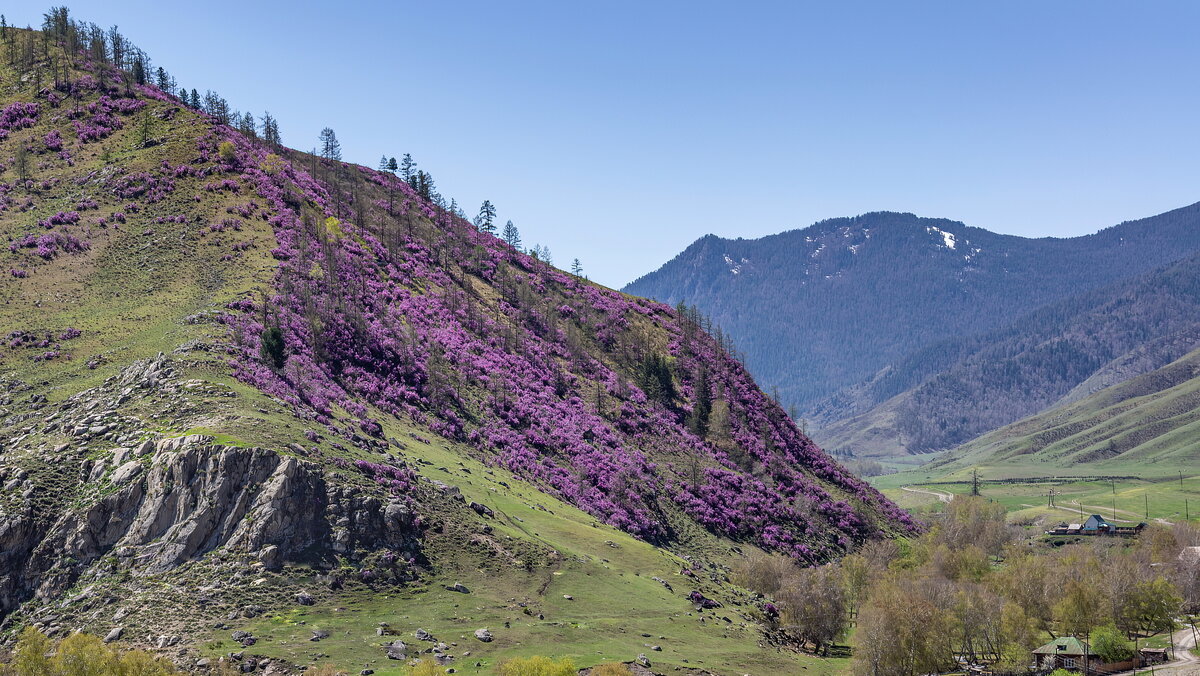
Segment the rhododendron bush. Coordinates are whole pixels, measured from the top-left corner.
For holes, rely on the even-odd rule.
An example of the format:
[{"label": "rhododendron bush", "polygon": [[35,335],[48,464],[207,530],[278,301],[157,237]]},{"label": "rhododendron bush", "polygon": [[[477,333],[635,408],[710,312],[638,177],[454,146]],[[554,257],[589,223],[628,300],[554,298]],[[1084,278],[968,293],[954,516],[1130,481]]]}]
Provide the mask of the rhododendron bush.
[{"label": "rhododendron bush", "polygon": [[[298,413],[340,435],[383,435],[382,416],[400,416],[476,448],[483,459],[511,470],[612,525],[656,542],[673,538],[671,514],[683,513],[717,533],[813,561],[823,560],[870,536],[917,527],[904,513],[827,457],[711,338],[671,308],[595,286],[524,255],[422,199],[395,176],[323,161],[307,170],[295,162],[269,161],[267,149],[223,127],[200,142],[199,156],[218,169],[203,189],[252,195],[263,203],[227,208],[227,213],[267,219],[275,231],[276,284],[272,296],[231,303],[226,320],[237,338],[233,361],[237,376],[293,406]],[[639,384],[639,366],[648,354],[659,354],[669,370],[670,397],[650,396]],[[695,434],[687,423],[702,387],[723,413],[719,429]],[[360,469],[397,493],[407,491],[413,477],[382,465],[360,464]],[[259,339],[267,328],[278,329],[286,349],[280,365],[266,358]],[[134,197],[153,192],[145,177],[128,177],[114,186],[120,195]],[[355,184],[365,178],[378,192],[369,198]],[[205,226],[212,233],[236,226],[236,221]],[[216,152],[222,142],[233,143],[234,154]],[[351,426],[337,416],[339,409],[356,417]]]}]

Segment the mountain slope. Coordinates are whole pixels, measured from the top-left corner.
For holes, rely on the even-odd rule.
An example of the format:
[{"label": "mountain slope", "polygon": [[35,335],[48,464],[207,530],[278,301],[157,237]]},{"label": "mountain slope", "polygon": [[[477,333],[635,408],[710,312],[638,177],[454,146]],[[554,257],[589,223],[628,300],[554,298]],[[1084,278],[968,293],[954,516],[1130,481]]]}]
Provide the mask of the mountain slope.
[{"label": "mountain slope", "polygon": [[[760,617],[750,596],[727,583],[723,569],[740,548],[768,548],[819,563],[864,540],[915,530],[907,515],[823,454],[687,314],[588,283],[516,251],[444,210],[396,176],[314,157],[252,139],[111,67],[47,46],[74,31],[68,24],[59,35],[6,29],[4,47],[28,55],[0,71],[0,157],[13,157],[0,190],[0,233],[7,239],[0,303],[6,346],[0,353],[0,614],[6,635],[28,622],[57,635],[79,628],[194,658],[239,650],[229,630],[253,631],[251,654],[301,664],[315,661],[305,622],[340,666],[396,673],[382,646],[422,628],[462,645],[438,649],[439,662],[482,661],[544,649],[581,661],[628,660],[649,649],[638,635],[672,626],[656,661],[723,672],[823,670],[817,660],[759,649]],[[487,643],[467,638],[485,626],[495,634]],[[705,597],[721,599],[724,610],[694,605]],[[38,86],[51,64],[58,64],[52,86]],[[383,621],[401,635],[376,634]]]},{"label": "mountain slope", "polygon": [[1193,467],[1200,458],[1200,350],[1195,350],[1170,364],[996,430],[951,451],[944,457],[922,469],[945,474],[964,467],[1013,468],[1053,467],[1055,472],[1116,474],[1136,466],[1138,476],[1172,474],[1181,467]]},{"label": "mountain slope", "polygon": [[1000,330],[933,345],[881,371],[872,381],[823,402],[815,417],[824,424],[818,434],[827,448],[849,448],[859,455],[893,455],[949,449],[983,433],[1060,403],[1076,400],[1097,389],[1163,366],[1200,345],[1200,256],[1194,255],[1165,267],[1113,285],[1079,294],[1031,312]]},{"label": "mountain slope", "polygon": [[729,333],[746,356],[748,366],[765,383],[778,387],[782,399],[805,409],[845,388],[872,378],[883,368],[942,341],[1001,328],[1033,308],[1164,265],[1200,249],[1200,205],[1194,205],[1149,218],[1117,225],[1088,236],[1066,239],[1028,239],[997,234],[955,222],[894,213],[878,213],[824,221],[809,227],[754,240],[729,240],[707,235],[658,270],[626,286],[625,291],[673,303],[693,304]]}]

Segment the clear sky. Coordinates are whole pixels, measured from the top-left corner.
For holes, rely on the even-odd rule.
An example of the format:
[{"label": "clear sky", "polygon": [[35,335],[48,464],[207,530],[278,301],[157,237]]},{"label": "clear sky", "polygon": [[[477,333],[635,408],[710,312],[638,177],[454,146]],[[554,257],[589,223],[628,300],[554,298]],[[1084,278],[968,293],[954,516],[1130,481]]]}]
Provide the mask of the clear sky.
[{"label": "clear sky", "polygon": [[[307,150],[325,125],[335,128],[347,159],[375,167],[380,155],[411,153],[444,193],[473,213],[485,197],[519,227],[527,245],[546,244],[561,268],[578,256],[590,278],[617,287],[657,267],[705,233],[748,238],[808,225],[817,220],[878,210],[909,211],[1025,236],[1070,236],[1199,201],[1200,55],[1200,2],[1056,1],[948,2],[682,2],[557,0],[545,2],[339,2],[75,0],[67,3],[76,17],[119,28],[189,88],[216,90],[238,109],[277,116],[285,144]],[[40,25],[42,6],[6,9],[10,23]]]}]

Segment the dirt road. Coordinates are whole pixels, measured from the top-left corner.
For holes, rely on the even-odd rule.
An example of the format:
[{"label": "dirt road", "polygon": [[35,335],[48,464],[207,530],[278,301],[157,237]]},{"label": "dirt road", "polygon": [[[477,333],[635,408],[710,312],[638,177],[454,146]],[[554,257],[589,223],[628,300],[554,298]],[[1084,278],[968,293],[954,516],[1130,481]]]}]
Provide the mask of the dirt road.
[{"label": "dirt road", "polygon": [[940,502],[948,503],[953,499],[953,495],[949,493],[938,491],[919,489],[908,486],[903,486],[900,490],[910,492],[935,496]]},{"label": "dirt road", "polygon": [[1174,633],[1175,653],[1175,660],[1167,664],[1141,669],[1127,673],[1134,674],[1152,674],[1167,676],[1200,676],[1200,658],[1196,657],[1192,651],[1196,646],[1195,636],[1191,627],[1187,627]]}]

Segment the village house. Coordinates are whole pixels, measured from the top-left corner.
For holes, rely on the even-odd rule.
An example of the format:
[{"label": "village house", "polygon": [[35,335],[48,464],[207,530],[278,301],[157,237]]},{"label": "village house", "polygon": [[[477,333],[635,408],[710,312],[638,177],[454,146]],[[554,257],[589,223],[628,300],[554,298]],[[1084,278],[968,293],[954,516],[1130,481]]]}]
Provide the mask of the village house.
[{"label": "village house", "polygon": [[1082,523],[1070,523],[1062,522],[1053,528],[1046,531],[1046,535],[1077,535],[1100,536],[1110,536],[1114,535],[1127,536],[1137,535],[1146,527],[1146,523],[1142,522],[1132,526],[1120,526],[1110,523],[1100,515],[1094,514]]},{"label": "village house", "polygon": [[1043,673],[1058,669],[1063,669],[1089,675],[1112,674],[1148,665],[1165,663],[1167,659],[1166,651],[1159,649],[1141,649],[1132,659],[1122,662],[1106,663],[1086,644],[1073,636],[1064,636],[1056,639],[1032,651],[1035,672]]}]

